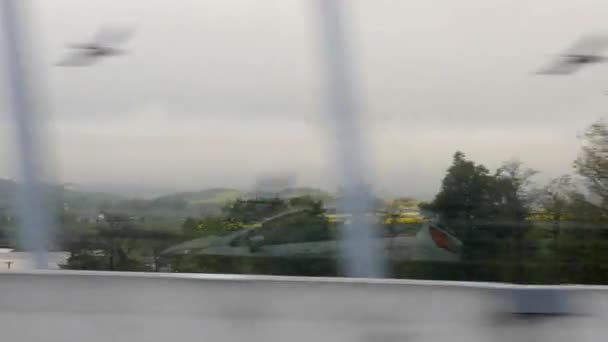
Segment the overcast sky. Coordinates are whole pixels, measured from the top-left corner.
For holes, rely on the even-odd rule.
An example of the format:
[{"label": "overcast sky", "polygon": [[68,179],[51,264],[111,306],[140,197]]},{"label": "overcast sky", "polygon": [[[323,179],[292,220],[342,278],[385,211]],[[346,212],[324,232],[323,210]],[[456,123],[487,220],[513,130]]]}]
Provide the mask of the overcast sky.
[{"label": "overcast sky", "polygon": [[[322,57],[315,0],[120,0],[36,0],[34,6],[40,38],[36,41],[48,101],[55,174],[62,181],[112,189],[167,191],[222,186],[249,187],[259,175],[277,172],[296,172],[298,184],[333,188],[332,158],[327,148],[331,131],[324,119]],[[348,14],[364,124],[373,168],[373,182],[378,189],[397,194],[431,197],[436,191],[455,150],[463,150],[469,158],[495,169],[503,160],[517,158],[542,172],[538,181],[569,172],[581,144],[577,136],[590,124],[608,112],[608,66],[595,66],[569,77],[543,77],[531,75],[583,34],[608,32],[608,3],[604,0],[349,0]],[[66,44],[88,39],[101,27],[116,24],[136,24],[138,32],[126,46],[131,53],[85,68],[60,68],[52,65],[63,57]],[[12,176],[15,172],[8,115],[3,115],[0,175]]]}]

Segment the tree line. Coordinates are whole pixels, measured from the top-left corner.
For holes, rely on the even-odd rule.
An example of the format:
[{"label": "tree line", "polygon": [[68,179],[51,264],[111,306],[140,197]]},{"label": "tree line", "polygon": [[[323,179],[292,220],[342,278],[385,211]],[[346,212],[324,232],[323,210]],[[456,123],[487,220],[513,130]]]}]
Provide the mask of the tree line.
[{"label": "tree line", "polygon": [[[456,152],[444,178],[439,191],[431,202],[422,204],[422,208],[434,214],[436,220],[453,231],[464,243],[463,253],[460,265],[444,272],[442,277],[455,277],[462,280],[478,280],[550,283],[570,282],[581,283],[605,283],[608,279],[608,271],[604,266],[608,258],[608,126],[605,121],[600,120],[589,127],[582,136],[582,147],[577,158],[573,162],[573,172],[549,181],[545,186],[538,186],[532,179],[538,172],[515,160],[505,162],[493,172],[483,165],[467,159],[464,153]],[[457,268],[459,272],[457,276],[450,272]]]},{"label": "tree line", "polygon": [[[608,236],[608,126],[605,121],[598,121],[590,126],[582,136],[582,148],[573,163],[572,173],[558,177],[541,186],[534,181],[537,171],[516,160],[508,160],[494,170],[467,158],[464,152],[456,151],[442,181],[440,189],[432,201],[420,204],[421,211],[450,231],[463,242],[461,261],[456,263],[413,261],[393,263],[390,267],[393,277],[478,281],[497,281],[531,283],[608,283]],[[327,220],[323,200],[302,196],[289,199],[275,198],[238,199],[228,202],[218,213],[186,218],[179,229],[166,232],[144,230],[145,223],[126,220],[113,220],[112,216],[84,234],[66,234],[65,246],[71,251],[70,268],[125,270],[163,270],[164,262],[172,263],[172,270],[188,272],[220,272],[307,275],[338,275],[335,258],[304,259],[296,257],[289,259],[264,258],[186,257],[168,261],[161,259],[162,250],[180,242],[211,236],[224,235],[259,224],[264,219],[293,208],[307,208],[303,213],[268,229],[273,235],[267,240],[297,242],[301,239],[319,240],[337,237],[336,227]],[[397,227],[394,221],[382,225],[389,237],[410,228]],[[395,215],[389,208],[384,208],[386,215]]]}]

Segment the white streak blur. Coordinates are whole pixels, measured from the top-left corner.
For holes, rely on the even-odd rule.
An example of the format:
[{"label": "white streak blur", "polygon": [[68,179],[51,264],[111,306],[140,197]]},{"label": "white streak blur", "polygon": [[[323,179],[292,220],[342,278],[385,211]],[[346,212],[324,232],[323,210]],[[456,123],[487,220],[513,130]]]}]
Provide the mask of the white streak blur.
[{"label": "white streak blur", "polygon": [[31,56],[26,53],[25,29],[23,8],[25,0],[1,0],[1,19],[5,45],[4,48],[8,95],[15,122],[17,145],[17,155],[21,176],[17,203],[21,226],[19,230],[25,247],[34,253],[34,262],[37,268],[48,268],[46,245],[49,239],[50,217],[40,176],[44,169],[43,155],[40,153],[41,141],[39,128],[41,119],[36,113],[35,99],[30,88],[32,75],[28,75],[28,60]]},{"label": "white streak blur", "polygon": [[320,12],[326,63],[327,67],[328,83],[329,120],[334,134],[330,140],[334,142],[333,151],[340,180],[344,190],[339,207],[344,212],[353,214],[350,225],[343,227],[342,248],[343,273],[348,276],[363,277],[380,277],[384,275],[381,251],[376,249],[372,243],[371,222],[368,214],[371,202],[370,194],[365,187],[365,165],[364,146],[358,120],[356,100],[354,93],[355,89],[351,61],[348,54],[348,45],[345,33],[346,26],[342,0],[318,0]]}]

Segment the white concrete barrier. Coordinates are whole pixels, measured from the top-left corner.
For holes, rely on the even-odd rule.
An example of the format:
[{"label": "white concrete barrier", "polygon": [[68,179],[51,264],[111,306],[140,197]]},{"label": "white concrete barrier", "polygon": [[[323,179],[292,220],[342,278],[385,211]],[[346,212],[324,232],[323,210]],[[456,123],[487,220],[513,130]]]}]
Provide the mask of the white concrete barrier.
[{"label": "white concrete barrier", "polygon": [[[526,287],[498,284],[419,281],[272,277],[256,276],[205,275],[55,271],[20,273],[0,273],[0,336],[3,341],[93,342],[186,341],[307,341],[535,341],[602,341],[607,337],[608,288],[577,286],[543,287]],[[522,310],[529,314],[552,313],[556,315],[512,315],[513,310]],[[511,301],[514,293],[523,300],[517,306]]]}]

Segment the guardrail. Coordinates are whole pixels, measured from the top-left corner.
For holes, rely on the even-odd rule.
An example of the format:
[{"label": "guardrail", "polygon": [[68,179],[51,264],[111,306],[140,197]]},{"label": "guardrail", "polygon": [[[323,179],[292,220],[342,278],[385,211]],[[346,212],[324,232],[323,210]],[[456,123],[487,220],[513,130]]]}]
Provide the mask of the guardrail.
[{"label": "guardrail", "polygon": [[566,341],[579,340],[600,341],[608,332],[605,322],[608,299],[608,286],[521,286],[501,284],[365,279],[315,278],[185,274],[53,271],[37,271],[25,273],[0,273],[0,331],[4,341],[130,341],[160,341],[191,340],[214,341],[399,341]]}]

